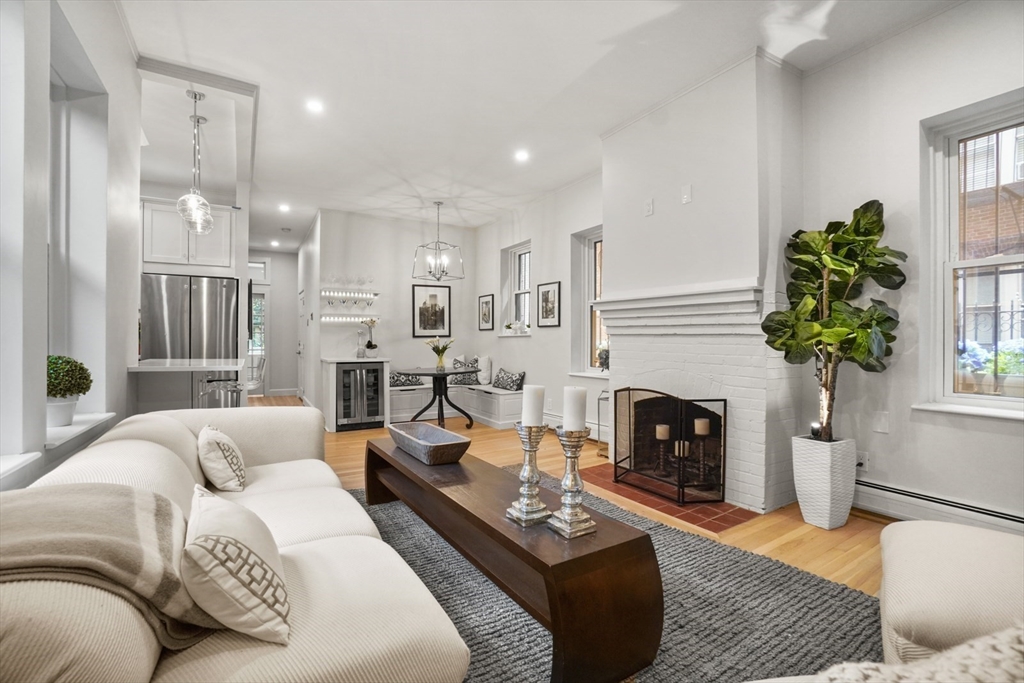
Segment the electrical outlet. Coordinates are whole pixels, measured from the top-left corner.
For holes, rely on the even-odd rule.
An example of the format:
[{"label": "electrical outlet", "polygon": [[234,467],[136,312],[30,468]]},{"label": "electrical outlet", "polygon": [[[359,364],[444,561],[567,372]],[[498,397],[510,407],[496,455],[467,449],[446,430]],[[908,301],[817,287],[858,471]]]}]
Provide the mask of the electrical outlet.
[{"label": "electrical outlet", "polygon": [[681,203],[685,205],[692,202],[692,184],[687,184],[682,186]]},{"label": "electrical outlet", "polygon": [[868,451],[857,451],[857,473],[858,475],[866,473],[869,471],[869,466],[870,460]]},{"label": "electrical outlet", "polygon": [[545,409],[549,411],[553,409],[553,399],[551,398],[547,398],[545,404]]},{"label": "electrical outlet", "polygon": [[889,433],[889,412],[874,412],[873,417],[873,431],[880,433]]},{"label": "electrical outlet", "polygon": [[644,201],[644,213],[645,217],[651,217],[654,213],[654,201],[652,197]]}]

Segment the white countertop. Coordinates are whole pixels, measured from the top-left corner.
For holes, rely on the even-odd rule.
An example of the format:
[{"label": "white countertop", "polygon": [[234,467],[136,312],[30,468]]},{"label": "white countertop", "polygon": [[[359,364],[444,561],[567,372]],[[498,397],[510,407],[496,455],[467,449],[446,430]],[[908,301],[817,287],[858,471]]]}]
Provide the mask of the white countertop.
[{"label": "white countertop", "polygon": [[354,357],[325,357],[321,358],[321,363],[352,363],[375,362],[391,362],[390,358],[383,357],[371,358],[359,358],[352,356]]},{"label": "white countertop", "polygon": [[202,371],[218,372],[239,371],[245,368],[246,358],[233,358],[231,359],[147,359],[128,366],[128,372],[163,372]]}]

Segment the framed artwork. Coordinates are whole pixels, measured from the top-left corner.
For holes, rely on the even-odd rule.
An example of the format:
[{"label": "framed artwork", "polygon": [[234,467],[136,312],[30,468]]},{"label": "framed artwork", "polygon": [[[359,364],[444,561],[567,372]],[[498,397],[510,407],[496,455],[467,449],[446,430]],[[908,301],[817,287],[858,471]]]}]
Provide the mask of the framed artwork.
[{"label": "framed artwork", "polygon": [[484,295],[479,297],[478,310],[478,330],[483,331],[490,331],[494,330],[494,294],[489,295]]},{"label": "framed artwork", "polygon": [[451,337],[450,286],[412,285],[413,323],[413,337]]},{"label": "framed artwork", "polygon": [[556,327],[560,326],[560,281],[538,285],[537,327]]}]

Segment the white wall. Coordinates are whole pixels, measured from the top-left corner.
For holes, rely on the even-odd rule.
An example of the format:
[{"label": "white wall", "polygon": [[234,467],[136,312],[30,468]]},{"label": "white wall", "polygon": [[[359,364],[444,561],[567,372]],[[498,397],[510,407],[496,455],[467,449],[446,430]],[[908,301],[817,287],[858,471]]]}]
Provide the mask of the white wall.
[{"label": "white wall", "polygon": [[[509,212],[495,223],[478,229],[474,260],[477,268],[476,289],[471,292],[470,313],[471,331],[466,343],[457,345],[456,352],[491,357],[495,372],[500,366],[511,372],[526,372],[525,383],[544,385],[550,406],[544,409],[549,423],[556,424],[562,413],[563,386],[584,386],[588,389],[587,419],[596,435],[598,393],[609,386],[607,376],[590,378],[571,375],[571,306],[584,304],[572,300],[570,262],[573,234],[602,224],[602,181],[599,173]],[[536,307],[537,284],[561,281],[561,326],[556,328],[536,328],[535,313],[530,336],[502,336],[505,304],[502,299],[500,276],[500,250],[526,240],[531,240],[532,301]],[[477,331],[477,296],[495,294],[495,331]],[[610,412],[606,403],[602,415],[604,427],[610,423]]]},{"label": "white wall", "polygon": [[[353,314],[379,316],[381,320],[374,331],[374,341],[378,344],[380,357],[391,358],[393,368],[432,366],[436,360],[421,338],[413,338],[412,285],[432,283],[411,278],[414,255],[417,245],[435,240],[436,223],[382,218],[355,213],[323,209],[321,213],[321,285],[333,277],[371,275],[374,279],[372,284],[352,287],[377,291],[381,294],[370,309],[348,306],[331,309],[317,297],[315,301],[321,313]],[[441,239],[462,247],[466,276],[464,280],[439,283],[451,287],[451,338],[455,340],[454,355],[470,350],[466,343],[476,329],[474,280],[477,268],[474,258],[476,237],[475,229],[448,226],[441,224]],[[358,324],[325,324],[321,326],[321,357],[354,357],[357,345],[357,331],[366,327]]]},{"label": "white wall", "polygon": [[254,292],[262,292],[266,295],[267,317],[266,343],[268,351],[266,370],[264,380],[264,394],[268,396],[295,395],[298,387],[298,365],[296,351],[299,338],[298,315],[298,254],[254,250],[249,252],[249,259],[267,261],[271,285],[254,285]]},{"label": "white wall", "polygon": [[49,117],[50,3],[14,0],[0,4],[0,143],[0,263],[0,375],[0,421],[0,454],[16,454],[42,450],[45,441],[47,256],[46,228],[49,210]]},{"label": "white wall", "polygon": [[302,348],[297,375],[298,379],[298,394],[307,405],[321,408],[320,387],[321,380],[320,363],[320,327],[319,308],[321,236],[322,213],[318,212],[300,248],[298,256],[298,277],[299,295],[303,302],[299,310],[298,338]]},{"label": "white wall", "polygon": [[122,26],[115,3],[111,2],[86,3],[61,1],[60,6],[103,84],[108,96],[107,152],[106,250],[105,287],[106,306],[105,337],[106,364],[105,371],[106,410],[117,413],[115,420],[123,419],[132,401],[126,365],[137,358],[138,341],[137,320],[139,301],[139,259],[141,234],[139,218],[141,120],[141,83],[131,48]]},{"label": "white wall", "polygon": [[[749,58],[605,139],[603,163],[605,238],[605,296],[613,297],[637,290],[649,291],[695,284],[757,278],[761,269],[757,231],[758,216],[757,113],[754,58]],[[682,185],[692,184],[692,204],[681,204]],[[654,215],[644,216],[644,201],[654,199]]]},{"label": "white wall", "polygon": [[[804,79],[805,227],[818,230],[831,220],[848,220],[853,208],[874,197],[884,202],[887,232],[883,243],[909,253],[907,286],[881,296],[900,311],[902,317],[889,370],[881,375],[867,375],[851,364],[842,365],[836,404],[838,436],[857,438],[858,449],[870,453],[870,469],[863,479],[1020,515],[1024,514],[1024,425],[1018,421],[922,412],[910,407],[921,398],[927,381],[920,337],[928,332],[919,323],[926,313],[922,277],[923,234],[943,228],[922,222],[921,210],[923,176],[921,120],[1022,87],[1024,80],[1024,4],[1017,2],[970,2]],[[889,433],[873,431],[874,412],[888,412]],[[888,503],[868,502],[859,486],[856,505],[873,506],[898,514]],[[809,421],[816,402],[806,401],[805,420]]]}]

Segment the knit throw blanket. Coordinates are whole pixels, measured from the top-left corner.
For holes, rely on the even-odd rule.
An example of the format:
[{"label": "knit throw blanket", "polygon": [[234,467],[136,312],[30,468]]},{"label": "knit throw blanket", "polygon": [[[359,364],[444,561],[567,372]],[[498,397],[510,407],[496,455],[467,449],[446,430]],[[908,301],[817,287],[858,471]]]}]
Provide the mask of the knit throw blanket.
[{"label": "knit throw blanket", "polygon": [[49,486],[0,493],[0,582],[50,580],[77,582],[106,590],[120,596],[140,610],[164,647],[175,650],[187,648],[223,627],[196,604],[185,589],[179,570],[186,529],[182,511],[164,496],[125,485],[86,483]]}]

